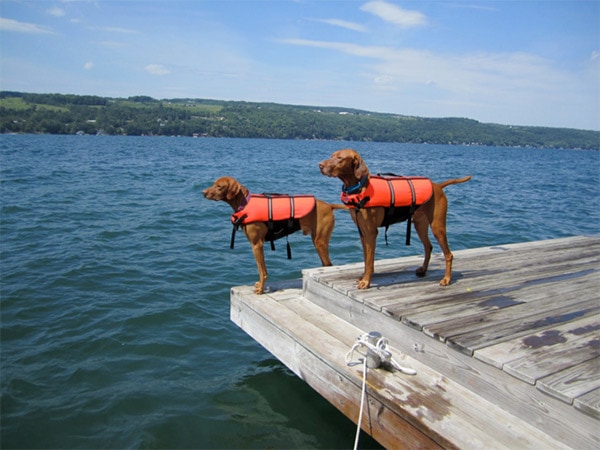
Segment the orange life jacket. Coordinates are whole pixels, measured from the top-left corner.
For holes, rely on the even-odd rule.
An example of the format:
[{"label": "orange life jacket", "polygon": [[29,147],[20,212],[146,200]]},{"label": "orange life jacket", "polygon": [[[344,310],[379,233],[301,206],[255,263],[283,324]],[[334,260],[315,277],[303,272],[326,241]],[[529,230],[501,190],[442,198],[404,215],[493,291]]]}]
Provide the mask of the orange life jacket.
[{"label": "orange life jacket", "polygon": [[407,177],[391,175],[374,175],[367,179],[365,188],[357,193],[350,193],[346,191],[342,191],[341,198],[342,202],[352,208],[381,207],[417,207],[428,201],[431,197],[433,192],[432,181],[424,177]]},{"label": "orange life jacket", "polygon": [[[314,196],[308,195],[266,194],[250,194],[242,208],[232,214],[231,219],[233,226],[230,248],[234,249],[235,233],[239,226],[261,221],[267,225],[268,230],[265,240],[270,242],[272,251],[275,249],[274,241],[300,230],[299,220],[313,211],[316,206],[316,200]],[[291,260],[291,249],[288,241],[287,246],[287,257]]]},{"label": "orange life jacket", "polygon": [[251,194],[247,203],[243,208],[235,212],[231,218],[233,224],[241,225],[256,222],[270,222],[283,221],[293,219],[299,219],[307,215],[315,208],[316,202],[315,197],[311,195],[295,195],[293,196],[285,194]]},{"label": "orange life jacket", "polygon": [[406,245],[410,245],[411,218],[416,208],[430,200],[433,194],[433,187],[430,179],[423,177],[407,177],[388,174],[382,175],[377,174],[361,180],[357,186],[342,189],[341,201],[352,208],[356,209],[374,207],[384,207],[386,211],[382,226],[386,228],[386,244],[387,242],[387,230],[390,225],[408,220],[407,228]]}]

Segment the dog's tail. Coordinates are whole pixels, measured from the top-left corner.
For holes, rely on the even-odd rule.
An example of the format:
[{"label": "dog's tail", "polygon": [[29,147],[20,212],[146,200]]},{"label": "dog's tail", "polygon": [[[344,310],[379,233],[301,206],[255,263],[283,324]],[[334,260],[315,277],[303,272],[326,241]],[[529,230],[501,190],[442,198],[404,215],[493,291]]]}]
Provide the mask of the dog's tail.
[{"label": "dog's tail", "polygon": [[438,184],[442,189],[450,185],[463,183],[469,181],[473,177],[469,176],[467,176],[462,178],[456,179],[447,180]]},{"label": "dog's tail", "polygon": [[334,211],[337,210],[343,209],[346,210],[350,209],[350,207],[344,204],[328,204]]}]

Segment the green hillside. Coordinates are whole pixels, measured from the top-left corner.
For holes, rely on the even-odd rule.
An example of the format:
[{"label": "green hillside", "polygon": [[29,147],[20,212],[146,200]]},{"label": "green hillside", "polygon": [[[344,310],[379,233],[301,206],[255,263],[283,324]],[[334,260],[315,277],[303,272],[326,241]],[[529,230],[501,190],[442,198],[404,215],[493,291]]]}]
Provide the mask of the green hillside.
[{"label": "green hillside", "polygon": [[5,133],[95,134],[122,135],[166,135],[251,138],[308,139],[478,145],[594,149],[600,149],[600,132],[576,129],[514,126],[482,123],[467,118],[426,118],[379,113],[336,107],[298,106],[277,104],[199,99],[168,99],[158,100],[145,96],[130,97],[126,99],[82,95],[38,94],[2,91],[0,95],[0,132]]}]

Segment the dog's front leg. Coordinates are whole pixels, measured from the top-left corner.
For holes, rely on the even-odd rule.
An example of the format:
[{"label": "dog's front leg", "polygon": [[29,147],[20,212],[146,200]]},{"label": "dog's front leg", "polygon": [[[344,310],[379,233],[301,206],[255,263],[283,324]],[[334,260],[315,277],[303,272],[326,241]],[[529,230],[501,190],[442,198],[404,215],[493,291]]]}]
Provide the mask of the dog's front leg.
[{"label": "dog's front leg", "polygon": [[253,253],[257,266],[259,279],[255,284],[254,294],[263,294],[265,285],[268,275],[264,253],[264,242],[267,231],[266,225],[259,223],[253,223],[245,226],[244,231],[251,245]]},{"label": "dog's front leg", "polygon": [[264,242],[259,242],[252,245],[252,249],[256,262],[258,270],[259,280],[255,284],[254,294],[263,294],[266,281],[268,277],[264,254]]},{"label": "dog's front leg", "polygon": [[377,216],[375,208],[362,210],[357,216],[357,223],[361,236],[361,241],[363,249],[364,265],[364,273],[362,278],[358,282],[358,289],[369,289],[374,271],[374,267],[376,244],[376,239],[378,234],[377,223]]},{"label": "dog's front leg", "polygon": [[362,278],[358,282],[358,289],[367,289],[370,287],[371,281],[374,271],[374,265],[377,230],[375,230],[375,234],[370,236],[366,236],[362,239],[364,259],[364,273]]}]

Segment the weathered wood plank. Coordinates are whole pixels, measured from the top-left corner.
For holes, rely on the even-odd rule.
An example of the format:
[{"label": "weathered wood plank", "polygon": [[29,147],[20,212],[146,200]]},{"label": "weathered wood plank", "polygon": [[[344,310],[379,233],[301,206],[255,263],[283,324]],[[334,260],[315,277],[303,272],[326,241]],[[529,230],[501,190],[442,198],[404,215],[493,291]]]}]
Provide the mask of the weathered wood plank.
[{"label": "weathered wood plank", "polygon": [[600,388],[598,388],[574,400],[574,406],[578,409],[600,420]]},{"label": "weathered wood plank", "polygon": [[600,317],[596,314],[592,314],[587,317],[563,324],[551,327],[538,332],[529,334],[497,344],[482,348],[474,352],[474,357],[495,367],[502,369],[503,365],[510,361],[529,356],[535,350],[545,351],[545,349],[554,345],[559,345],[582,335],[589,335],[593,334],[600,329]]},{"label": "weathered wood plank", "polygon": [[[598,258],[600,239],[576,237],[552,240],[552,246],[546,241],[491,247],[480,249],[461,250],[455,261],[455,279],[462,279],[461,266],[471,267],[471,262],[476,262],[469,274],[469,278],[481,277],[486,274],[491,277],[495,277],[499,274],[520,269],[530,270],[538,266],[542,260],[546,266],[565,263],[564,253],[568,252],[570,259]],[[422,257],[408,257],[381,261],[376,261],[376,269],[374,289],[362,291],[366,298],[373,298],[382,294],[388,286],[392,288],[404,282],[414,280],[414,271],[422,262]],[[361,262],[333,270],[325,268],[320,270],[312,269],[305,274],[313,277],[319,282],[333,284],[337,281],[343,281],[352,275],[356,278],[362,270]],[[440,254],[434,254],[432,260],[431,271],[427,278],[435,279],[431,272],[437,270],[442,274],[444,261]],[[440,265],[440,269],[436,269],[436,264]],[[348,271],[343,269],[349,267]]]},{"label": "weathered wood plank", "polygon": [[546,301],[541,300],[536,304],[526,303],[520,304],[501,310],[485,313],[480,313],[466,317],[463,322],[457,321],[434,323],[423,328],[425,333],[446,342],[453,347],[470,355],[477,349],[529,333],[544,328],[588,315],[597,313],[600,309],[598,302],[594,300],[588,300],[573,304],[565,305],[561,298],[550,298]]},{"label": "weathered wood plank", "polygon": [[[475,258],[469,258],[460,253],[454,266],[454,282],[464,282],[475,283],[468,287],[481,289],[485,286],[489,288],[498,288],[498,277],[504,278],[509,275],[514,284],[540,278],[540,270],[543,270],[542,274],[548,277],[561,275],[576,271],[578,267],[586,268],[591,264],[600,262],[600,246],[594,246],[580,249],[571,249],[570,254],[560,253],[554,253],[543,261],[543,268],[540,261],[521,258],[522,254],[511,254],[503,256],[503,260]],[[417,283],[422,284],[424,279],[415,278],[414,273],[398,272],[379,273],[373,278],[377,280],[375,288],[363,292],[363,298],[373,302],[381,301],[409,289]],[[436,268],[434,263],[433,272],[437,271],[440,275],[443,274],[443,259],[438,257],[442,267]],[[430,282],[435,281],[438,275],[427,274],[426,280]]]},{"label": "weathered wood plank", "polygon": [[563,344],[559,347],[551,347],[547,348],[542,352],[535,352],[530,355],[514,360],[504,363],[503,370],[510,374],[533,385],[539,379],[573,366],[598,357],[600,354],[600,339],[596,336],[589,336],[584,338],[569,341]]},{"label": "weathered wood plank", "polygon": [[[475,314],[479,312],[483,313],[512,306],[520,302],[528,302],[535,301],[541,296],[547,296],[548,290],[552,289],[556,290],[562,286],[569,275],[575,278],[587,274],[589,267],[582,271],[574,267],[570,273],[568,267],[561,267],[552,273],[546,272],[545,286],[539,279],[540,273],[530,270],[520,275],[511,276],[511,283],[509,287],[503,285],[505,278],[512,274],[498,275],[483,281],[479,278],[470,279],[466,287],[467,282],[456,283],[444,292],[437,292],[437,299],[428,292],[416,295],[408,302],[402,302],[395,305],[386,306],[384,310],[391,315],[403,320],[406,324],[420,329],[443,318],[444,320],[461,319],[466,315]],[[596,282],[593,278],[589,278],[590,282],[600,287],[600,281]]]},{"label": "weathered wood plank", "polygon": [[[357,301],[363,302],[376,310],[381,310],[385,313],[419,329],[429,322],[432,317],[437,318],[442,314],[463,318],[466,312],[464,308],[481,307],[483,311],[507,305],[501,299],[507,299],[522,292],[537,292],[541,290],[537,283],[552,283],[563,284],[570,277],[578,277],[586,274],[590,267],[597,266],[600,262],[600,251],[586,249],[570,249],[576,254],[575,259],[567,259],[554,253],[557,263],[550,267],[546,261],[543,269],[532,265],[520,264],[518,269],[508,272],[497,267],[493,270],[478,269],[465,271],[462,275],[455,275],[455,280],[450,287],[441,287],[434,281],[444,273],[435,274],[429,273],[426,278],[417,278],[412,274],[376,274],[375,278],[385,279],[389,277],[388,281],[397,283],[390,286],[383,285],[364,291],[358,291],[353,279],[343,280],[344,294]],[[471,264],[482,265],[477,261],[468,260],[461,254],[461,263],[467,267]],[[511,284],[507,286],[505,282],[507,276],[510,276]],[[311,283],[310,277],[307,284]]]},{"label": "weathered wood plank", "polygon": [[564,401],[569,404],[573,403],[575,399],[584,395],[596,389],[600,388],[600,358],[595,358],[569,368],[557,373],[543,378],[539,380],[536,385],[538,389]]}]

